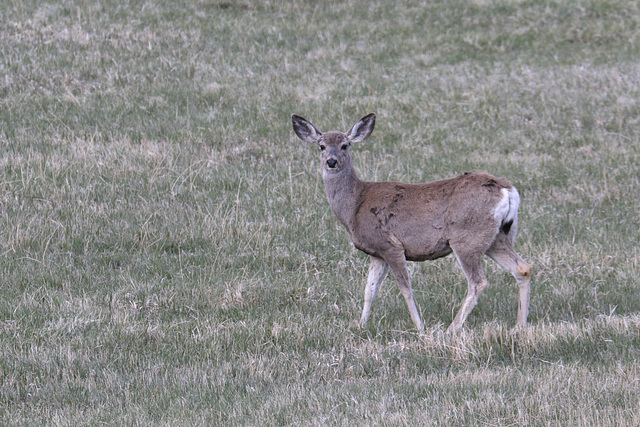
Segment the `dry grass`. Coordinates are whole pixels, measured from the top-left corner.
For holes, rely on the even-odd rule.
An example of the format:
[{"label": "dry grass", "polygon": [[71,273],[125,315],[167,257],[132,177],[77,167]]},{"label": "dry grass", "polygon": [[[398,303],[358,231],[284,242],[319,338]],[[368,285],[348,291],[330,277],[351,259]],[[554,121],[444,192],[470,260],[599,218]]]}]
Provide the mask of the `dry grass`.
[{"label": "dry grass", "polygon": [[[71,1],[54,4],[33,0],[13,0],[0,4],[0,264],[0,412],[5,425],[259,425],[637,425],[640,341],[639,198],[640,181],[638,28],[640,13],[632,2],[453,1],[425,5],[413,2],[233,2],[213,1],[122,3]],[[530,327],[514,332],[517,293],[511,279],[488,262],[490,286],[458,336],[443,335],[465,292],[464,279],[454,259],[411,266],[416,299],[427,328],[424,334],[413,332],[404,301],[391,278],[379,293],[368,328],[357,329],[367,260],[353,248],[327,206],[313,148],[300,143],[290,130],[290,113],[302,114],[323,129],[346,129],[369,110],[378,113],[376,132],[352,154],[363,179],[423,181],[453,176],[466,170],[486,170],[514,181],[522,195],[517,249],[534,268]]]}]

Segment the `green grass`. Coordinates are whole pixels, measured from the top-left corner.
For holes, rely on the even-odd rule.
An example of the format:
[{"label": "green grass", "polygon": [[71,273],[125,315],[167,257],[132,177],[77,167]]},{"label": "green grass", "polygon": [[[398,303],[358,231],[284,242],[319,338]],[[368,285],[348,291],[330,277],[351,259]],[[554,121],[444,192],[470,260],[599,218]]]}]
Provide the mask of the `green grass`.
[{"label": "green grass", "polygon": [[[640,196],[640,10],[634,1],[463,1],[422,3],[410,1],[253,1],[127,2],[10,0],[0,3],[0,320],[0,420],[9,425],[638,425],[640,398]],[[417,335],[393,278],[383,286],[366,329],[358,328],[368,258],[355,250],[327,205],[314,149],[298,140],[291,130],[290,113],[302,114],[323,130],[345,130],[371,110],[379,115],[373,136],[352,151],[362,179],[419,182],[454,176],[467,170],[484,170],[511,179],[522,195],[517,251],[533,266],[530,328],[513,334],[518,296],[512,279],[488,260],[489,287],[458,336],[443,335],[466,291],[466,282],[453,257],[411,266],[416,301],[427,327]]]}]

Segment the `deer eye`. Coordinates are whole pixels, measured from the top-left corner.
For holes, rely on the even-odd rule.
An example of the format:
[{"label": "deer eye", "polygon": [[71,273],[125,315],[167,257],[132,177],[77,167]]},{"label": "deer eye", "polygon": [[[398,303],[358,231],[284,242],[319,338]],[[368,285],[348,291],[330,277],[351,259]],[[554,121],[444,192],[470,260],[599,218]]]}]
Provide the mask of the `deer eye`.
[{"label": "deer eye", "polygon": [[342,150],[347,150],[348,146],[348,144],[343,144],[341,147]]},{"label": "deer eye", "polygon": [[325,145],[319,145],[320,150],[323,151],[327,148],[326,147]]}]

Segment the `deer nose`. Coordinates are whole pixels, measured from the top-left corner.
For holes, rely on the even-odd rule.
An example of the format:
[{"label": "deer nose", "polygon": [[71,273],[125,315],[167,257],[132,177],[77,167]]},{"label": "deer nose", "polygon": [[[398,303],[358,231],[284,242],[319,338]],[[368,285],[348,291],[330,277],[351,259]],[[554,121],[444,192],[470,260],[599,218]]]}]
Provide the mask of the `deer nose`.
[{"label": "deer nose", "polygon": [[333,169],[334,168],[337,166],[337,160],[335,159],[328,159],[327,161],[327,165],[328,167]]}]

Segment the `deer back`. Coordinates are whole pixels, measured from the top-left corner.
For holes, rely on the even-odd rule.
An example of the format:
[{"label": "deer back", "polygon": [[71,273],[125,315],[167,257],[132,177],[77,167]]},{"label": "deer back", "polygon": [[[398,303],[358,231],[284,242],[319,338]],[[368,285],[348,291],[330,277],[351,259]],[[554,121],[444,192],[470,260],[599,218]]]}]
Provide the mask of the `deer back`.
[{"label": "deer back", "polygon": [[358,208],[352,219],[345,224],[356,247],[374,256],[380,256],[388,250],[402,248],[407,259],[419,261],[439,258],[451,253],[451,243],[462,242],[471,248],[488,247],[495,237],[501,224],[501,218],[496,217],[496,210],[505,196],[503,189],[510,189],[511,185],[506,180],[483,173],[467,173],[458,177],[421,184],[409,184],[394,182],[363,182]]}]

